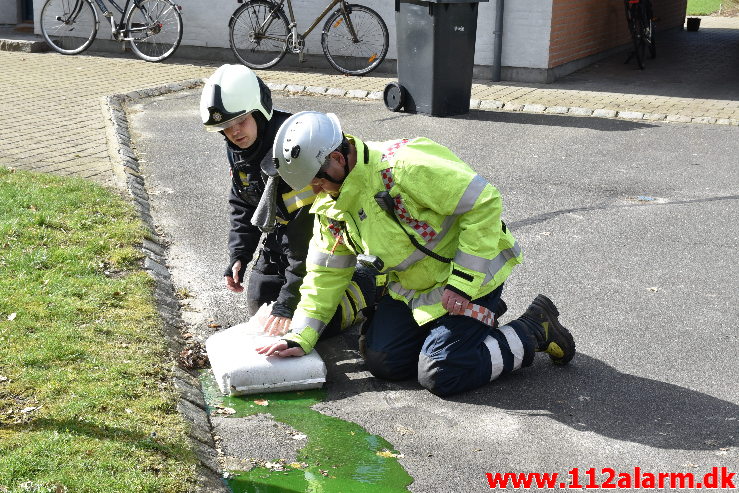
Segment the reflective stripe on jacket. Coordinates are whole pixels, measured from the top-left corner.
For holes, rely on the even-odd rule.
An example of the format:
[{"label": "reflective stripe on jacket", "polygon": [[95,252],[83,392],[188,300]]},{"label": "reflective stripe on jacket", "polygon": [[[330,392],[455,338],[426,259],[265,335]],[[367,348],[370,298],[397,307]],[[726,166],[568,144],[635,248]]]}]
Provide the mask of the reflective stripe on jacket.
[{"label": "reflective stripe on jacket", "polygon": [[[485,295],[501,285],[523,257],[520,247],[501,221],[502,201],[498,190],[470,168],[447,148],[426,138],[406,139],[380,143],[364,142],[352,137],[357,150],[357,163],[347,177],[336,200],[326,193],[319,194],[310,211],[315,214],[314,231],[306,261],[308,271],[300,290],[301,299],[291,325],[294,329],[285,337],[299,343],[307,353],[312,349],[326,324],[331,318],[352,275],[358,254],[363,253],[379,257],[384,265],[382,273],[387,274],[389,295],[409,305],[417,322],[420,326],[447,313],[441,304],[442,291],[447,287],[462,293],[473,300]],[[377,204],[375,194],[389,190],[399,224]],[[432,258],[414,246],[407,234],[413,235],[418,242],[439,256],[453,259],[449,264]]]}]

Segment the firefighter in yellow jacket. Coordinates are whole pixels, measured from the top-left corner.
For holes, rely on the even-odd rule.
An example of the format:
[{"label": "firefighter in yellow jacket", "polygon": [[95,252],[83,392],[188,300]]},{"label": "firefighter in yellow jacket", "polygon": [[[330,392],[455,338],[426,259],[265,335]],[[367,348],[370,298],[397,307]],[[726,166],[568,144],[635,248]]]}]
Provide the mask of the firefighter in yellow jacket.
[{"label": "firefighter in yellow jacket", "polygon": [[445,147],[426,138],[402,139],[382,143],[366,142],[343,133],[338,118],[332,114],[301,112],[290,117],[279,129],[274,144],[275,165],[283,180],[296,190],[310,184],[318,195],[311,209],[316,218],[307,260],[307,273],[300,290],[301,297],[288,334],[280,342],[257,349],[260,353],[277,357],[300,356],[312,351],[352,276],[357,261],[376,269],[386,284],[372,320],[367,324],[362,347],[367,367],[376,377],[393,380],[416,378],[427,389],[441,396],[476,388],[508,372],[531,364],[536,350],[547,352],[555,364],[567,364],[575,355],[575,343],[569,331],[559,323],[557,307],[546,297],[540,294],[521,317],[499,328],[496,320],[506,309],[501,297],[503,285],[515,265],[522,261],[522,250],[501,219],[502,203],[499,191]]}]

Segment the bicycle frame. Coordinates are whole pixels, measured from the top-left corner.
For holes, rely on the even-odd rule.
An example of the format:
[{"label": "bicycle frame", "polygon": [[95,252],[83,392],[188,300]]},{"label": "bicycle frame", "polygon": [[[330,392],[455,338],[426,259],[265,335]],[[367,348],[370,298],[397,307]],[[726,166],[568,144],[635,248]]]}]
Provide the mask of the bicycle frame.
[{"label": "bicycle frame", "polygon": [[[111,35],[117,40],[122,42],[131,40],[131,37],[125,37],[126,33],[130,36],[130,31],[125,31],[125,26],[124,24],[125,16],[132,4],[139,7],[140,0],[127,0],[122,8],[115,0],[107,0],[120,14],[120,18],[117,24],[115,23],[113,14],[106,5],[104,0],[94,0],[104,17],[107,18],[111,26]],[[81,11],[82,2],[85,0],[78,0],[79,7],[74,11]],[[145,26],[136,30],[144,31],[148,28]],[[145,12],[145,9],[141,10]]]},{"label": "bicycle frame", "polygon": [[[340,4],[342,12],[352,38],[352,42],[359,42],[356,33],[350,19],[346,14],[346,0],[332,0],[315,19],[308,29],[301,34],[297,30],[297,24],[293,10],[291,0],[280,0],[276,5],[275,10],[280,10],[287,1],[289,21],[290,21],[289,27],[292,34],[293,46],[299,46],[299,38],[304,38],[308,36],[325,16],[329,14],[336,5]],[[267,29],[272,21],[272,16],[269,16],[259,28],[263,31]]]}]

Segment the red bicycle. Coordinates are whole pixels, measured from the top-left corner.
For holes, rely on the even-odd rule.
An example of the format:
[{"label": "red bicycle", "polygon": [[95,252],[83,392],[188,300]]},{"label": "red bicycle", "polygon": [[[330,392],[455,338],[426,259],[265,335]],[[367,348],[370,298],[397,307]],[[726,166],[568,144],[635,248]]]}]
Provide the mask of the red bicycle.
[{"label": "red bicycle", "polygon": [[629,62],[635,56],[640,69],[644,69],[644,62],[646,58],[647,49],[649,50],[650,58],[654,59],[656,56],[656,51],[654,29],[655,28],[651,0],[624,0],[627,21],[634,46],[634,51],[630,54],[625,63]]}]

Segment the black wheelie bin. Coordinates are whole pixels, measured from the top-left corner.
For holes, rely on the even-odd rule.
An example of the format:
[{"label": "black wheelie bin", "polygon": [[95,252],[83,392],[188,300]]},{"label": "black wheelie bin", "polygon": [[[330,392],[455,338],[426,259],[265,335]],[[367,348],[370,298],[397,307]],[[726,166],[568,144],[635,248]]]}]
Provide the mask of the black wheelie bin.
[{"label": "black wheelie bin", "polygon": [[395,112],[403,109],[407,112],[443,116],[465,114],[469,112],[479,2],[488,0],[395,0],[397,49],[397,64],[398,82],[392,82],[384,88],[384,101],[387,108]]}]

